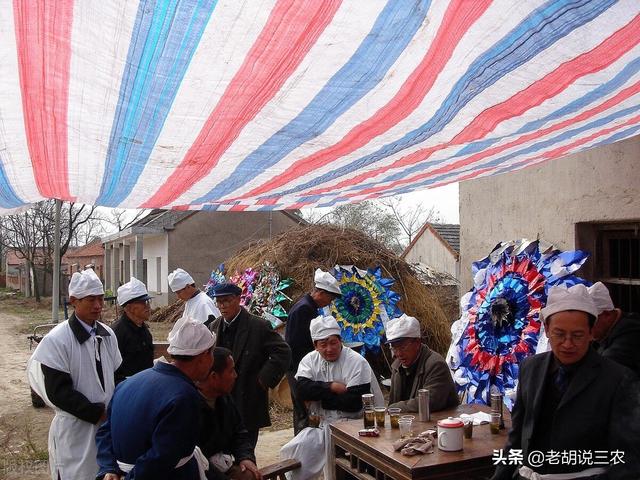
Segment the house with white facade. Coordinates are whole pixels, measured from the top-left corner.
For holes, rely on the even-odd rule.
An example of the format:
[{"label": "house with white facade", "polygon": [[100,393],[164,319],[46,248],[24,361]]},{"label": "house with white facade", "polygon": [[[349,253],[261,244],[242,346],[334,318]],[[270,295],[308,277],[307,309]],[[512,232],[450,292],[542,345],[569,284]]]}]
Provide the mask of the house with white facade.
[{"label": "house with white facade", "polygon": [[408,263],[426,265],[435,271],[445,273],[457,280],[459,276],[460,225],[454,224],[426,223],[412,240],[402,254],[402,256]]},{"label": "house with white facade", "polygon": [[104,238],[105,257],[104,262],[105,288],[115,295],[118,286],[128,281],[132,275],[144,282],[153,298],[152,307],[166,306],[177,298],[168,288],[167,277],[170,272],[179,267],[189,272],[199,287],[206,283],[212,270],[251,242],[278,234],[305,221],[296,214],[288,211],[228,212],[153,210],[150,214],[123,231]]}]

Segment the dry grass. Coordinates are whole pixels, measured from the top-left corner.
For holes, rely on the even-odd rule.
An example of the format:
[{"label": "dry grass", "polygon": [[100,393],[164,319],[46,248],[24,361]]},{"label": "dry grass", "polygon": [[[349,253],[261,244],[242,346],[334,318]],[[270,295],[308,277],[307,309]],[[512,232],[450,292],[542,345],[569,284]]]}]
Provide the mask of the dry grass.
[{"label": "dry grass", "polygon": [[393,289],[401,295],[400,309],[409,315],[414,316],[421,322],[425,341],[435,350],[441,353],[446,352],[450,341],[449,321],[432,290],[421,283],[410,265],[394,253],[361,232],[355,230],[323,225],[310,225],[291,229],[269,240],[261,240],[251,244],[224,263],[228,273],[240,272],[249,267],[257,268],[267,261],[274,265],[283,278],[288,277],[293,279],[294,283],[285,293],[295,300],[313,287],[313,274],[316,268],[330,269],[336,265],[354,265],[363,269],[381,266],[384,276],[396,279]]},{"label": "dry grass", "polygon": [[292,409],[286,406],[281,405],[277,402],[271,400],[269,407],[269,413],[272,425],[266,430],[270,431],[274,431],[286,429],[293,427],[293,416]]}]

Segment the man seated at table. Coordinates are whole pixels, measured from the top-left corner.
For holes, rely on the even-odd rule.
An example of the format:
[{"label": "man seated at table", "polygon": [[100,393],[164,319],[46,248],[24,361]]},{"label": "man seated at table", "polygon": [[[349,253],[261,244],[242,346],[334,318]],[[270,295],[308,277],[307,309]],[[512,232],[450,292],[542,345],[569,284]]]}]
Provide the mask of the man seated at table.
[{"label": "man seated at table", "polygon": [[216,347],[213,352],[214,361],[209,377],[197,385],[204,396],[201,411],[201,426],[200,439],[198,444],[205,456],[209,459],[210,465],[207,478],[211,480],[237,479],[242,480],[261,480],[262,476],[257,468],[254,450],[249,434],[245,426],[240,413],[230,394],[233,389],[237,376],[231,350],[221,347]]},{"label": "man seated at table", "polygon": [[456,406],[459,402],[454,383],[449,368],[441,355],[433,351],[421,342],[420,324],[416,318],[404,314],[400,317],[389,321],[386,327],[387,342],[395,359],[391,367],[391,386],[389,398],[389,407],[396,407],[401,408],[403,412],[418,412],[418,402],[417,398],[419,389],[428,389],[430,394],[429,401],[431,413]]},{"label": "man seated at table", "polygon": [[[567,288],[563,286],[551,287],[546,307],[540,310],[552,351],[530,357],[521,364],[516,401],[511,415],[512,427],[502,456],[508,458],[515,449],[524,464],[498,464],[493,480],[513,479],[516,472],[524,479],[613,478],[640,479],[637,456],[638,440],[637,435],[638,425],[637,412],[637,399],[630,390],[637,387],[632,382],[633,374],[626,368],[601,356],[590,346],[597,310],[585,286],[580,284]],[[563,452],[580,452],[581,458],[563,462],[559,456]],[[592,462],[602,455],[603,464],[581,462],[582,455],[591,455]],[[613,459],[615,450],[621,453],[623,463],[615,465]],[[541,452],[543,459],[530,457],[530,452]],[[550,460],[552,451],[558,453],[556,461]]]},{"label": "man seated at table", "polygon": [[361,355],[342,345],[340,327],[333,316],[319,316],[310,322],[310,330],[315,350],[309,353],[301,360],[296,375],[298,396],[308,407],[309,415],[318,415],[321,420],[320,428],[309,427],[305,428],[281,449],[281,459],[295,458],[301,462],[301,468],[291,472],[291,479],[307,479],[316,477],[324,470],[324,478],[328,480],[333,478],[332,460],[328,425],[335,420],[343,418],[359,418],[362,414],[362,394],[373,392],[376,397],[376,405],[382,405],[383,401],[382,395],[371,367]]}]

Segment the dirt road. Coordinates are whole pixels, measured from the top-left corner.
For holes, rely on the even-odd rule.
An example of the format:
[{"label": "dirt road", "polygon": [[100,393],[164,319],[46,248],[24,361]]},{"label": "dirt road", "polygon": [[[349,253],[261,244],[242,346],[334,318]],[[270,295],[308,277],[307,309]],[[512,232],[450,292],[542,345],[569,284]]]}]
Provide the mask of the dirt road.
[{"label": "dirt road", "polygon": [[34,409],[31,405],[30,390],[26,376],[26,363],[31,353],[26,335],[18,332],[25,321],[21,318],[0,312],[0,477],[10,479],[39,480],[48,478],[47,457],[47,440],[48,430],[53,414],[50,409]]}]

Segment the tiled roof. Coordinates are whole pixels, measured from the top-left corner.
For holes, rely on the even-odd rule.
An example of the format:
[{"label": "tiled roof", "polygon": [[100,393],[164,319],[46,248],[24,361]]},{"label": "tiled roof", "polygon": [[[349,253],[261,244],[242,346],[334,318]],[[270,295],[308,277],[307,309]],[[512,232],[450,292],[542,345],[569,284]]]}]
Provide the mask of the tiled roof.
[{"label": "tiled roof", "polygon": [[99,257],[104,255],[104,248],[100,240],[97,240],[85,245],[78,248],[71,252],[68,252],[65,256],[70,258],[81,257]]},{"label": "tiled roof", "polygon": [[170,210],[154,209],[146,216],[136,222],[133,226],[160,229],[170,229],[174,228],[176,224],[185,218],[192,215],[197,212],[191,211],[182,211]]},{"label": "tiled roof", "polygon": [[451,247],[454,250],[458,253],[460,252],[460,224],[438,224],[432,223],[431,225],[438,233]]}]

